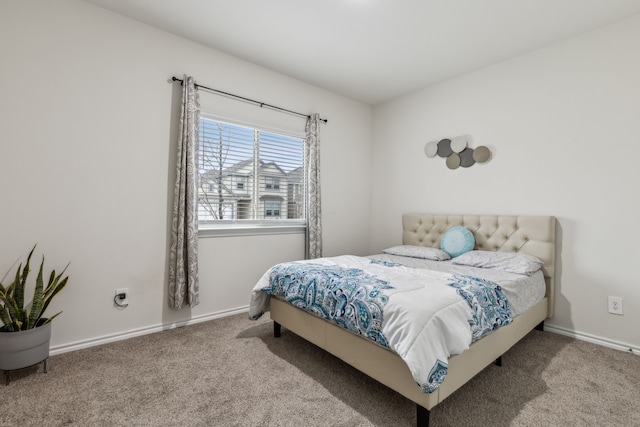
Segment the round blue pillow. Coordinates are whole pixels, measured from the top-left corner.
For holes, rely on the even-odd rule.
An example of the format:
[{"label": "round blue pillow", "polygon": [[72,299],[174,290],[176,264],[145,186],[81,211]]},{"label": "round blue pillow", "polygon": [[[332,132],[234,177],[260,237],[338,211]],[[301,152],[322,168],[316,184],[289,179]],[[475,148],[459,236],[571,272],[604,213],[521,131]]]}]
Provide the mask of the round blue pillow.
[{"label": "round blue pillow", "polygon": [[454,226],[445,232],[441,239],[441,249],[453,258],[463,254],[464,253],[473,250],[475,243],[475,239],[473,233],[465,227],[459,226]]}]

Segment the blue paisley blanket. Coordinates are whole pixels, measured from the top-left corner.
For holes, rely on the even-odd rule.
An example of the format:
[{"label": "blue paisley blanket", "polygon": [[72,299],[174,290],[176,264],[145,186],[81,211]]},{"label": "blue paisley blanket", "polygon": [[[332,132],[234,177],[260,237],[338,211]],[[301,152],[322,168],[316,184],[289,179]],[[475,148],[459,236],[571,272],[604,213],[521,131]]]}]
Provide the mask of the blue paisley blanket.
[{"label": "blue paisley blanket", "polygon": [[466,351],[472,341],[512,321],[511,309],[499,285],[480,278],[455,275],[352,256],[341,256],[279,264],[267,271],[253,289],[250,307],[250,317],[257,320],[268,308],[268,295],[276,295],[296,306],[392,350],[404,360],[416,381],[426,393],[434,392],[446,376],[448,356]]}]

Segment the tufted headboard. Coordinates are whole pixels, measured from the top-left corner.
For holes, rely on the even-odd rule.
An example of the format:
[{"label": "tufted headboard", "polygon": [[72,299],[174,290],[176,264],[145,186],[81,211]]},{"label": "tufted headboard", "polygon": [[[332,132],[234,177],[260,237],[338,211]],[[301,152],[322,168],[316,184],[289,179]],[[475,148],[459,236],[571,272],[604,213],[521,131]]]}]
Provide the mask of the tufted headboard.
[{"label": "tufted headboard", "polygon": [[464,226],[473,232],[476,244],[474,249],[490,251],[517,252],[533,255],[543,261],[543,272],[547,287],[546,295],[548,299],[548,317],[552,317],[554,312],[555,270],[555,233],[556,221],[554,216],[519,216],[497,215],[448,215],[412,213],[403,214],[403,244],[435,247],[439,248],[442,235],[450,228],[454,226]]}]

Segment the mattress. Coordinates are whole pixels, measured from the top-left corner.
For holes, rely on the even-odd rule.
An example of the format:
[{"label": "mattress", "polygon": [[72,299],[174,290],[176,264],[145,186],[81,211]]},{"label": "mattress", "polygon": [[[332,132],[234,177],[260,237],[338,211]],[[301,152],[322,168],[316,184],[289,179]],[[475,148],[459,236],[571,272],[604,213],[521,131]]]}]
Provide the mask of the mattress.
[{"label": "mattress", "polygon": [[530,276],[497,270],[456,265],[448,261],[437,261],[386,254],[369,255],[367,258],[383,261],[402,264],[410,267],[427,269],[446,273],[480,277],[490,280],[500,285],[511,307],[514,317],[518,316],[541,301],[545,295],[546,287],[543,272],[539,270]]}]

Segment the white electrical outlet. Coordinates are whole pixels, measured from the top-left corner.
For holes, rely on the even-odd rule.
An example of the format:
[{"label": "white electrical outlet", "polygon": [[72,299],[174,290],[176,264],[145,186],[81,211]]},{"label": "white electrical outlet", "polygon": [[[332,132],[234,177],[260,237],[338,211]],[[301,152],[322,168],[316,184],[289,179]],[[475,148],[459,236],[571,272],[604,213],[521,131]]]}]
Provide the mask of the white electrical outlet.
[{"label": "white electrical outlet", "polygon": [[[116,297],[115,297],[114,301],[118,306],[123,307],[127,305],[128,305],[128,300],[129,292],[128,288],[118,288],[120,289],[116,289],[115,293]],[[118,296],[122,294],[124,294],[124,298],[121,298]]]},{"label": "white electrical outlet", "polygon": [[621,297],[609,296],[608,299],[608,309],[609,313],[620,315],[623,315],[623,300]]}]

